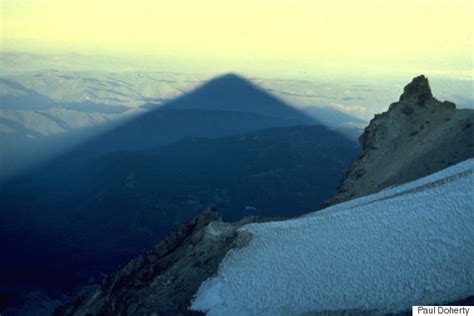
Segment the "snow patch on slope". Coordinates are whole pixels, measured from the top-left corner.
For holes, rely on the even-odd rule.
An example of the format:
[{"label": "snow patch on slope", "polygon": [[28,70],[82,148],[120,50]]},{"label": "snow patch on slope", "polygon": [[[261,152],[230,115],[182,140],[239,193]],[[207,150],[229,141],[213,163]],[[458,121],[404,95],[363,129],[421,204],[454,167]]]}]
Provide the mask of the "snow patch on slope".
[{"label": "snow patch on slope", "polygon": [[209,315],[294,315],[311,312],[345,310],[361,310],[385,312],[395,312],[409,309],[413,305],[426,305],[454,301],[474,294],[474,158],[419,180],[372,195],[337,205],[293,220],[246,225],[240,229],[252,233],[253,238],[247,247],[230,251],[221,264],[217,275],[202,284],[192,305],[193,310],[207,311]]}]

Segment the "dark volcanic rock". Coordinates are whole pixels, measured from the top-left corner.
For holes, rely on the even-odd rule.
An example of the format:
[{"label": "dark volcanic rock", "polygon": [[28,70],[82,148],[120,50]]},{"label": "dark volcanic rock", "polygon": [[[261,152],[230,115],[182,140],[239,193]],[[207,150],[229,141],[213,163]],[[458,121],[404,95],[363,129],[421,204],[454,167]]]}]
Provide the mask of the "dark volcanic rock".
[{"label": "dark volcanic rock", "polygon": [[57,309],[53,315],[190,315],[199,313],[188,311],[188,307],[193,296],[197,291],[202,282],[216,273],[218,266],[223,258],[230,249],[244,246],[251,239],[250,235],[237,232],[237,228],[247,223],[262,221],[262,218],[250,217],[236,223],[224,223],[220,214],[213,208],[209,208],[188,223],[180,226],[171,232],[166,239],[153,248],[141,254],[105,278],[101,285],[97,290],[84,293],[69,303]]},{"label": "dark volcanic rock", "polygon": [[423,74],[413,79],[411,83],[404,87],[404,93],[400,96],[400,101],[407,101],[421,105],[433,97],[429,84],[428,80]]},{"label": "dark volcanic rock", "polygon": [[441,102],[433,97],[427,78],[421,75],[405,87],[399,101],[391,104],[388,111],[377,115],[372,119],[359,139],[361,148],[356,161],[352,163],[344,173],[342,182],[335,196],[323,204],[327,206],[377,192],[387,187],[408,182],[433,173],[474,156],[474,111],[467,109],[457,109],[454,103],[447,101]]}]

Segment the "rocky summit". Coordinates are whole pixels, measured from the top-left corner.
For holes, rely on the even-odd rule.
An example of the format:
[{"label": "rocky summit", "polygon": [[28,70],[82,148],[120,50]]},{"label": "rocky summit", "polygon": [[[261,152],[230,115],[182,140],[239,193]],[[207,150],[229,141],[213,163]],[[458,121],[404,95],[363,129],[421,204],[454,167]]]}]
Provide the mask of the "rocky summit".
[{"label": "rocky summit", "polygon": [[442,102],[433,97],[428,79],[422,75],[415,78],[406,86],[398,102],[393,103],[386,112],[376,115],[370,122],[359,139],[361,148],[357,158],[344,172],[342,183],[339,187],[335,196],[325,202],[324,206],[333,205],[348,200],[377,192],[387,187],[408,182],[433,173],[474,156],[474,111],[469,109],[457,109],[454,103],[447,101]]}]

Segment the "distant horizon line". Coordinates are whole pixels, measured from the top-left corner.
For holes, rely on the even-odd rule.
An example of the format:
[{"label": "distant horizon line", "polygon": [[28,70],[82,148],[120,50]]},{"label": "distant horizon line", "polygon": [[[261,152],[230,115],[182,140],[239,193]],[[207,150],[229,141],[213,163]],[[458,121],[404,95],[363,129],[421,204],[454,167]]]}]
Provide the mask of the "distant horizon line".
[{"label": "distant horizon line", "polygon": [[[289,75],[289,77],[312,78],[331,76],[338,77],[342,76],[349,77],[355,76],[376,77],[381,75],[391,77],[402,77],[418,75],[422,73],[432,76],[463,80],[474,80],[474,68],[458,69],[429,69],[425,66],[418,69],[403,67],[367,67],[351,62],[349,66],[333,61],[320,64],[311,63],[311,59],[307,61],[288,57],[274,58],[259,62],[250,57],[234,58],[222,57],[218,59],[208,56],[175,55],[168,53],[152,54],[124,53],[118,52],[114,53],[65,50],[42,50],[36,51],[32,49],[0,48],[0,54],[25,55],[48,57],[81,57],[85,60],[76,62],[92,62],[92,58],[105,59],[112,63],[121,61],[126,63],[123,70],[117,69],[113,71],[124,72],[138,71],[155,72],[186,73],[217,75],[232,73],[240,74],[244,76],[258,76],[264,78],[273,77],[275,73],[279,75]],[[286,65],[287,68],[293,66],[292,72],[287,72],[282,69],[271,71],[265,68],[280,62],[293,62],[292,65]],[[196,61],[209,62],[208,66],[198,65],[209,69],[190,68]],[[253,61],[252,65],[254,69],[249,70],[248,60]],[[237,63],[237,67],[226,67],[226,63],[233,64]],[[104,69],[98,69],[94,66],[89,70],[104,71]],[[150,66],[155,67],[164,67],[156,70],[150,70]],[[78,70],[64,69],[68,71],[85,71],[84,69]],[[0,60],[3,65],[5,60]],[[360,74],[361,69],[364,73]],[[48,68],[52,70],[57,68]]]}]

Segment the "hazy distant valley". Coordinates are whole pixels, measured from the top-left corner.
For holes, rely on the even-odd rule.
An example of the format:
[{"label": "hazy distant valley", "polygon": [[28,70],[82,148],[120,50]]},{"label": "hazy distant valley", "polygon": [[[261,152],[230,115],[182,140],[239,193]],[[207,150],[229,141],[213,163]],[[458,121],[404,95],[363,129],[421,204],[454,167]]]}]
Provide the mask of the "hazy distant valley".
[{"label": "hazy distant valley", "polygon": [[[45,160],[93,136],[103,132],[115,124],[163,104],[192,90],[211,78],[213,74],[197,74],[137,70],[139,66],[127,61],[85,57],[80,55],[48,56],[29,54],[1,53],[2,69],[0,73],[0,136],[2,143],[0,160],[3,166],[0,171],[0,180]],[[389,78],[384,79],[372,78],[357,80],[328,78],[298,79],[263,78],[249,76],[249,80],[276,96],[316,118],[329,127],[336,129],[355,140],[371,117],[384,109],[384,105],[397,97],[398,89],[405,79]],[[439,91],[440,98],[452,100],[460,107],[473,107],[472,81],[439,78],[433,81],[433,87]],[[119,73],[111,69],[121,69]]]}]

